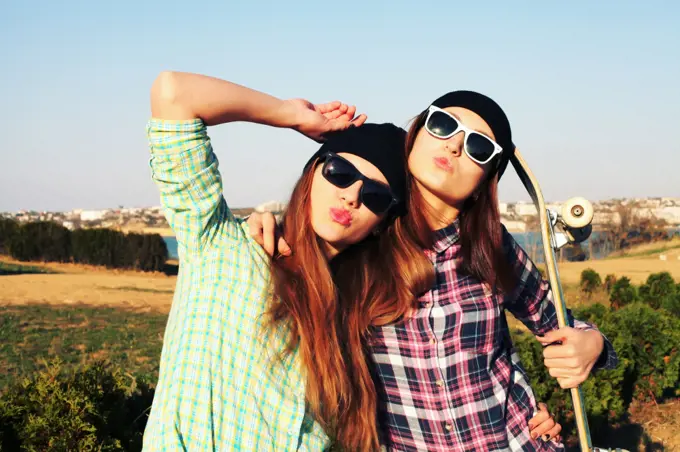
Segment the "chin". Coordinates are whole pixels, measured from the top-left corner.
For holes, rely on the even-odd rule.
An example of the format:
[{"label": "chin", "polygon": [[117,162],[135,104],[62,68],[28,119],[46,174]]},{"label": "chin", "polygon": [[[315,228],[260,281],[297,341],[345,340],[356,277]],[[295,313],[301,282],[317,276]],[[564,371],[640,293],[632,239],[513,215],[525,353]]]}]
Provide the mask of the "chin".
[{"label": "chin", "polygon": [[312,225],[315,233],[319,238],[328,243],[332,245],[336,243],[342,242],[346,237],[346,230],[342,226],[329,222],[321,222]]},{"label": "chin", "polygon": [[440,200],[449,205],[458,205],[460,202],[460,197],[450,182],[442,183],[442,181],[436,180],[426,180],[418,180],[419,183],[425,190],[433,195]]},{"label": "chin", "polygon": [[418,183],[430,192],[438,194],[443,193],[450,191],[453,184],[452,180],[444,174],[439,174],[431,172],[427,172],[418,177],[414,176]]}]

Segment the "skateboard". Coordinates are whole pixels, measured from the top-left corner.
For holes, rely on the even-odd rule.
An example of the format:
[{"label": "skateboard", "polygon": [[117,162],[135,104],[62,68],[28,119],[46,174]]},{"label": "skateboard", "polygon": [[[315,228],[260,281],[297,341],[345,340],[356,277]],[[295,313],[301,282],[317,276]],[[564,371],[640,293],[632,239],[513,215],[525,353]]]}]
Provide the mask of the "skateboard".
[{"label": "skateboard", "polygon": [[[579,197],[571,198],[562,205],[559,212],[547,208],[537,180],[517,148],[510,160],[522,183],[532,199],[538,213],[547,276],[552,290],[559,328],[568,327],[567,311],[560,279],[556,256],[556,252],[567,244],[584,242],[592,232],[592,221],[594,212],[592,204],[588,200]],[[628,452],[621,449],[593,448],[581,388],[570,388],[578,432],[580,448],[584,452],[594,452],[614,451]]]}]

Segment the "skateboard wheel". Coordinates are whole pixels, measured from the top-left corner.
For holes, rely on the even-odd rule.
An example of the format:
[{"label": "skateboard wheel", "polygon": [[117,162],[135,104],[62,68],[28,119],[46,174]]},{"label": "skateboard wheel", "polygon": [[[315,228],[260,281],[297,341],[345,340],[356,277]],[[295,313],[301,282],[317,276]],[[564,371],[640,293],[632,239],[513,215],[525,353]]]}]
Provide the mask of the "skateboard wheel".
[{"label": "skateboard wheel", "polygon": [[562,220],[567,227],[573,229],[583,228],[592,222],[594,211],[591,203],[583,197],[574,197],[566,201],[561,208],[561,216]]},{"label": "skateboard wheel", "polygon": [[579,243],[583,242],[589,238],[592,232],[592,226],[593,225],[589,224],[582,228],[565,228],[568,238],[571,243]]}]

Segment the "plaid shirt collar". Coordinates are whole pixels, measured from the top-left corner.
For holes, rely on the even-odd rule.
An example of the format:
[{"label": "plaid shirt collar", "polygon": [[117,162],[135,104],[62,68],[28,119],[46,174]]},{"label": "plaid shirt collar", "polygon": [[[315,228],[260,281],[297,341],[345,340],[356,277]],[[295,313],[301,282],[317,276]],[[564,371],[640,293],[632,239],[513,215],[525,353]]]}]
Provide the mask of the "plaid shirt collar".
[{"label": "plaid shirt collar", "polygon": [[437,254],[441,254],[448,250],[452,245],[456,244],[459,240],[460,219],[456,218],[451,224],[441,229],[434,231],[434,243],[431,249]]}]

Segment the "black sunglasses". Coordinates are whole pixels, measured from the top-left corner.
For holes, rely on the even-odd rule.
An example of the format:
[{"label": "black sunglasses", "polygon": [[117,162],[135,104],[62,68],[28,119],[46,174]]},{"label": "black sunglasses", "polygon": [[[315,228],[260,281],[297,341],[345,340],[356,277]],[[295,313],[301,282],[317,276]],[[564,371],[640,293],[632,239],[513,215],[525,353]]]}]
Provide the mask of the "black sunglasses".
[{"label": "black sunglasses", "polygon": [[326,180],[335,186],[341,188],[347,188],[359,180],[363,182],[359,195],[361,202],[370,210],[377,215],[381,215],[385,213],[398,202],[387,185],[364,176],[359,170],[347,160],[331,152],[329,152],[320,157],[320,161],[323,161],[322,174]]}]

